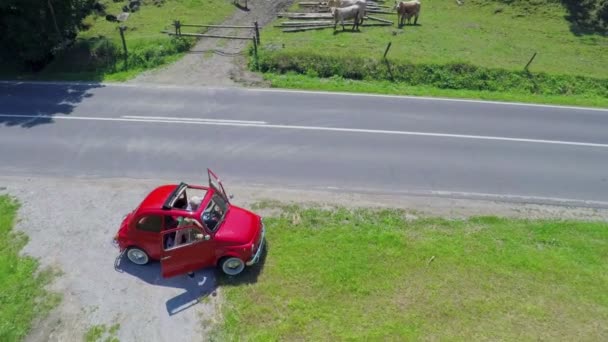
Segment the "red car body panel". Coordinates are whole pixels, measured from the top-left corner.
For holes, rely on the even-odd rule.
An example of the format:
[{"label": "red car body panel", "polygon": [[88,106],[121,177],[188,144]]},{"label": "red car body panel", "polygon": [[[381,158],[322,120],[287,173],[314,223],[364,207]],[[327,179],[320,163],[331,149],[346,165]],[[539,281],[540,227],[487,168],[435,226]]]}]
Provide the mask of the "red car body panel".
[{"label": "red car body panel", "polygon": [[225,244],[230,244],[239,245],[246,244],[254,240],[260,232],[259,226],[260,224],[260,217],[252,212],[233,206],[227,214],[225,218],[225,222],[228,223],[215,233],[217,240]]},{"label": "red car body panel", "polygon": [[[223,258],[228,256],[241,258],[245,262],[250,262],[258,250],[263,238],[263,224],[260,216],[250,211],[230,204],[221,183],[209,169],[210,187],[192,185],[178,184],[171,184],[159,186],[148,194],[137,208],[125,216],[116,235],[115,240],[121,251],[133,247],[143,249],[152,260],[161,260],[161,269],[163,277],[170,277],[194,271],[206,267],[215,266]],[[194,189],[206,191],[200,206],[195,211],[173,208],[163,208],[168,200],[177,191],[180,186],[187,186],[187,189]],[[227,204],[227,210],[215,230],[209,229],[201,219],[201,215],[214,196],[220,196]],[[200,239],[189,244],[170,249],[164,249],[164,237],[170,234],[181,231],[199,234],[209,239]],[[169,228],[168,216],[189,218],[197,221],[203,228],[193,224],[179,228]],[[139,228],[138,223],[143,217],[153,217],[160,225],[161,229],[157,231],[147,231]]]}]

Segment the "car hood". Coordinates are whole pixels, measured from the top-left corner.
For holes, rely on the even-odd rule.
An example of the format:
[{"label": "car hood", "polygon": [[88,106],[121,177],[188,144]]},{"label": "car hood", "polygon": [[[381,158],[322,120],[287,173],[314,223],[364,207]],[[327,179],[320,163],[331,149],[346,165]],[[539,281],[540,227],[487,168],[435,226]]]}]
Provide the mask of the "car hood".
[{"label": "car hood", "polygon": [[245,244],[250,242],[257,236],[261,229],[261,218],[256,214],[247,210],[235,206],[231,206],[219,229],[215,234],[215,238],[217,241],[235,244]]}]

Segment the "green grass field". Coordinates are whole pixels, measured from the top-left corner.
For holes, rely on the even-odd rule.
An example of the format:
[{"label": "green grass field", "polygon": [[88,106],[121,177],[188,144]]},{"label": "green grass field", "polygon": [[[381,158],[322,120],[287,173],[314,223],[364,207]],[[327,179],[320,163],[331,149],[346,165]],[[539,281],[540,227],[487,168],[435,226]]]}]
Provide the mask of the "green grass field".
[{"label": "green grass field", "polygon": [[521,102],[560,105],[569,105],[608,108],[608,97],[593,95],[571,95],[567,96],[557,95],[546,95],[512,92],[505,92],[459,89],[444,89],[426,85],[411,85],[404,82],[396,82],[376,80],[354,80],[341,77],[322,78],[293,73],[285,74],[265,73],[263,77],[271,82],[272,87],[279,88],[295,89],[316,90],[335,92],[343,92],[400,95],[425,96],[468,99],[478,99],[492,101]]},{"label": "green grass field", "polygon": [[[555,3],[533,7],[542,11],[530,13],[517,6],[507,6],[487,1],[485,6],[473,1],[466,1],[466,6],[458,6],[455,1],[423,0],[418,26],[406,26],[401,30],[395,26],[383,27],[362,27],[360,33],[343,32],[333,35],[333,29],[292,33],[283,33],[280,28],[268,26],[262,33],[264,41],[261,47],[268,48],[285,45],[284,50],[290,52],[310,52],[331,55],[355,55],[378,58],[382,57],[388,42],[393,42],[388,57],[394,60],[402,60],[418,64],[440,64],[465,62],[488,68],[502,68],[510,70],[522,70],[534,53],[538,54],[531,66],[530,71],[560,74],[608,78],[608,38],[597,35],[577,36],[570,31],[568,22],[564,17],[567,11]],[[377,16],[397,23],[397,14]],[[497,8],[503,8],[502,12],[494,13]],[[299,9],[295,5],[291,11]],[[388,6],[394,2],[385,2]]]},{"label": "green grass field", "polygon": [[[266,63],[267,71],[275,73],[293,71],[326,77],[339,74],[347,78],[364,79],[369,82],[387,79],[384,70],[380,76],[377,68],[365,68],[350,78],[347,71],[333,65],[342,61],[352,70],[351,63],[361,64],[380,60],[388,43],[393,43],[387,56],[395,68],[396,78],[406,79],[400,83],[411,86],[431,86],[435,88],[466,90],[484,92],[483,86],[471,81],[454,84],[449,82],[453,72],[441,70],[439,77],[448,81],[440,84],[426,74],[426,79],[409,80],[408,73],[416,73],[405,66],[401,71],[399,66],[413,65],[425,69],[433,69],[443,65],[470,65],[483,70],[501,70],[501,75],[493,77],[490,72],[479,72],[476,81],[489,79],[496,84],[497,98],[505,98],[512,92],[516,100],[530,101],[527,95],[559,95],[565,98],[563,102],[591,105],[595,102],[605,105],[608,92],[608,37],[597,34],[575,34],[566,18],[568,11],[557,2],[546,0],[527,2],[514,1],[514,5],[506,5],[498,1],[465,1],[465,6],[458,6],[455,1],[423,0],[418,26],[405,26],[402,30],[395,27],[361,27],[360,33],[344,32],[333,33],[333,29],[292,33],[283,33],[280,28],[268,26],[261,33],[263,41],[261,51],[262,66]],[[545,81],[533,87],[518,87],[517,82],[505,77],[505,72],[521,72],[534,53],[538,54],[529,68],[530,73],[548,75]],[[397,24],[397,15],[378,15]],[[324,59],[331,60],[329,68],[319,62]],[[315,88],[328,89],[320,81]],[[314,87],[309,79],[303,87]],[[375,87],[384,91],[384,86],[378,83]],[[589,83],[580,82],[582,78],[589,79]],[[297,4],[290,11],[299,11]],[[280,80],[275,86],[285,86]],[[433,92],[421,91],[429,96]],[[598,79],[603,81],[598,89]],[[570,96],[579,98],[568,101]],[[552,87],[561,82],[560,87]]]},{"label": "green grass field", "polygon": [[[103,15],[94,12],[82,21],[87,28],[80,32],[74,45],[55,59],[41,72],[35,75],[29,74],[22,75],[21,78],[76,80],[121,81],[134,77],[139,73],[177,60],[194,43],[193,39],[174,40],[159,31],[164,30],[171,30],[173,20],[179,20],[184,24],[211,24],[220,23],[233,12],[234,7],[230,1],[218,0],[165,0],[163,5],[158,7],[146,0],[138,12],[132,13],[124,25],[128,26],[125,35],[130,58],[126,69],[124,62],[122,44],[118,28],[120,24],[107,21]],[[121,8],[128,2],[114,2],[110,0],[99,1],[106,6],[106,13],[117,15],[122,12]],[[182,32],[198,32],[195,28],[183,28]],[[3,75],[14,76],[7,71]]]},{"label": "green grass field", "polygon": [[227,299],[223,306],[225,321],[216,331],[216,340],[253,340],[257,341],[302,340],[487,340],[608,340],[608,267],[608,223],[561,221],[535,221],[482,217],[460,220],[429,218],[406,220],[403,211],[339,210],[334,211],[288,207],[277,217],[267,219],[267,238],[269,247],[264,266],[255,283],[226,285],[222,289]]},{"label": "green grass field", "polygon": [[19,341],[23,339],[29,330],[34,319],[42,316],[58,303],[59,298],[57,295],[48,293],[44,288],[53,275],[50,271],[38,272],[38,262],[33,258],[20,256],[20,251],[27,242],[27,238],[22,234],[12,232],[12,228],[15,221],[18,204],[12,199],[5,195],[0,197],[0,337],[0,341]]}]

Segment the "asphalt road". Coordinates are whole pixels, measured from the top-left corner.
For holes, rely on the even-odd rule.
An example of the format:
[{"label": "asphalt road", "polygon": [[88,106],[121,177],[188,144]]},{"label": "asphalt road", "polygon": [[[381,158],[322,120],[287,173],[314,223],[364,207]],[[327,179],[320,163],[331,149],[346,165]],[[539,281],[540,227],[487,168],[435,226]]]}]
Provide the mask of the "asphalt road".
[{"label": "asphalt road", "polygon": [[579,205],[608,207],[608,110],[437,99],[314,93],[267,90],[188,88],[142,85],[48,84],[0,82],[0,175],[47,175],[170,179],[206,182],[205,170],[209,166],[225,180],[228,191],[231,184],[251,184],[284,187],[440,195],[460,197],[483,197],[540,202],[557,200]]}]

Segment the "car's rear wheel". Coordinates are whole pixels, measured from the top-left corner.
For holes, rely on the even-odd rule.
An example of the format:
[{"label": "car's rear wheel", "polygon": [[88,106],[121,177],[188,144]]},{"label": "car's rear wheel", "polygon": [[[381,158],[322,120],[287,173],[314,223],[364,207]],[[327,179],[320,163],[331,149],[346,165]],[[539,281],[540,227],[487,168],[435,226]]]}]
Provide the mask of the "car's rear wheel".
[{"label": "car's rear wheel", "polygon": [[244,261],[239,258],[235,257],[228,257],[223,259],[220,263],[220,266],[223,272],[227,275],[231,276],[235,276],[239,274],[244,270],[245,266],[245,265]]},{"label": "car's rear wheel", "polygon": [[146,252],[142,249],[137,247],[130,247],[127,251],[127,258],[132,262],[135,264],[140,265],[144,265],[148,263],[149,261],[149,257]]}]

